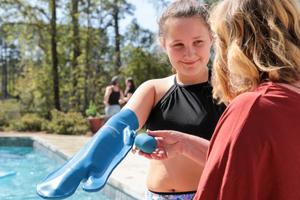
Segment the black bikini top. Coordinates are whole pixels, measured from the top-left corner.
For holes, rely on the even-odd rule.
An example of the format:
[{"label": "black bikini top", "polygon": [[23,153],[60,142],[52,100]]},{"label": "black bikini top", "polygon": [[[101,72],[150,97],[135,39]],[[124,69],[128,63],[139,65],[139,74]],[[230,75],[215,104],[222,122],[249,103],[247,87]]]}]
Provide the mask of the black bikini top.
[{"label": "black bikini top", "polygon": [[110,95],[108,101],[109,105],[119,105],[120,93],[120,91],[115,91],[113,90]]},{"label": "black bikini top", "polygon": [[205,82],[192,85],[179,85],[174,78],[174,84],[158,102],[156,106],[152,110],[145,125],[145,128],[151,130],[174,130],[183,132],[198,136],[206,139],[210,139],[213,133],[219,118],[225,109],[225,105],[218,105],[213,101],[212,94],[212,87],[209,82]]}]

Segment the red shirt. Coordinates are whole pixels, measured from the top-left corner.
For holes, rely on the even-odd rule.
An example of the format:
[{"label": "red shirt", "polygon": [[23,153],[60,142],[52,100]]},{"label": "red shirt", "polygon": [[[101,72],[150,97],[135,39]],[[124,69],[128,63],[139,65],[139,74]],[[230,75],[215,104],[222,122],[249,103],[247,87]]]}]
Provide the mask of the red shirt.
[{"label": "red shirt", "polygon": [[220,119],[214,133],[209,149],[207,161],[194,200],[210,200],[289,200],[300,199],[300,94],[274,83],[265,83],[258,87],[255,91],[242,94],[235,98],[227,108]]}]

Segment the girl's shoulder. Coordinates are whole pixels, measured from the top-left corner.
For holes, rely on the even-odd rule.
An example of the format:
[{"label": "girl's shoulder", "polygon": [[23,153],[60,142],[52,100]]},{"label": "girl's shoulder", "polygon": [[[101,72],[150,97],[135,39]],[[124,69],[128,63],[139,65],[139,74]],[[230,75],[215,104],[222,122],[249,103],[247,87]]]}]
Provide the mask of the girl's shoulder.
[{"label": "girl's shoulder", "polygon": [[140,87],[145,87],[150,88],[148,87],[155,89],[157,91],[165,90],[165,88],[170,88],[173,84],[174,86],[174,75],[172,75],[167,77],[161,78],[160,78],[148,80],[143,83],[142,83]]},{"label": "girl's shoulder", "polygon": [[173,75],[166,77],[162,78],[154,79],[149,80],[141,84],[137,90],[138,91],[142,91],[153,95],[155,103],[164,96],[169,89],[174,85],[174,75]]}]

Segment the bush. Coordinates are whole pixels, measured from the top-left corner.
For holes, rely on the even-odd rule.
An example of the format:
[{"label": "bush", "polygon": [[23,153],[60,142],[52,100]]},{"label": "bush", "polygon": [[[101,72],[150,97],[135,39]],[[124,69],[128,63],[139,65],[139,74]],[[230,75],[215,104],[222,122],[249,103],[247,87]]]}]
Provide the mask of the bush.
[{"label": "bush", "polygon": [[6,126],[8,124],[8,120],[6,119],[5,112],[2,110],[0,110],[0,127]]},{"label": "bush", "polygon": [[8,120],[6,118],[5,114],[1,109],[0,112],[0,131],[3,131],[4,130],[4,126],[5,128],[8,124]]},{"label": "bush", "polygon": [[78,135],[85,134],[89,130],[87,122],[85,118],[79,113],[74,112],[64,113],[56,110],[52,110],[51,113],[51,121],[47,124],[46,128],[47,132],[55,133],[57,134],[74,135]]},{"label": "bush", "polygon": [[41,131],[44,123],[45,123],[45,120],[36,114],[24,114],[26,115],[22,116],[20,120],[15,120],[11,125],[11,129],[13,129],[19,131]]},{"label": "bush", "polygon": [[85,112],[86,116],[91,117],[96,117],[97,113],[97,108],[95,104],[91,103],[90,102],[88,109],[87,108]]},{"label": "bush", "polygon": [[0,130],[4,130],[11,122],[11,121],[20,119],[21,115],[20,114],[20,107],[19,103],[15,100],[4,100],[0,101]]}]

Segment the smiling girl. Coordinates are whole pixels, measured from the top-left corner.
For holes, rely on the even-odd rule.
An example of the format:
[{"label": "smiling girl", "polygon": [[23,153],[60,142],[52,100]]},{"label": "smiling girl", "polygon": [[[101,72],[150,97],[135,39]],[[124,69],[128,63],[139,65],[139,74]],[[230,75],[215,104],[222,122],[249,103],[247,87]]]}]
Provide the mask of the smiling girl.
[{"label": "smiling girl", "polygon": [[[207,66],[210,56],[210,51],[212,43],[212,37],[210,29],[206,21],[207,17],[207,8],[193,0],[177,0],[170,5],[164,12],[159,21],[159,40],[162,47],[168,56],[172,68],[175,73],[171,76],[159,79],[150,80],[142,84],[136,91],[125,107],[134,111],[139,119],[139,126],[152,130],[173,130],[185,132],[203,138],[207,147],[216,124],[223,110],[223,106],[219,106],[214,103],[212,97],[212,88],[209,82],[209,71]],[[153,160],[150,161],[150,168],[148,173],[146,199],[192,199],[197,189],[197,185],[205,163],[199,164],[184,156],[180,155],[175,157],[161,161]]]}]

